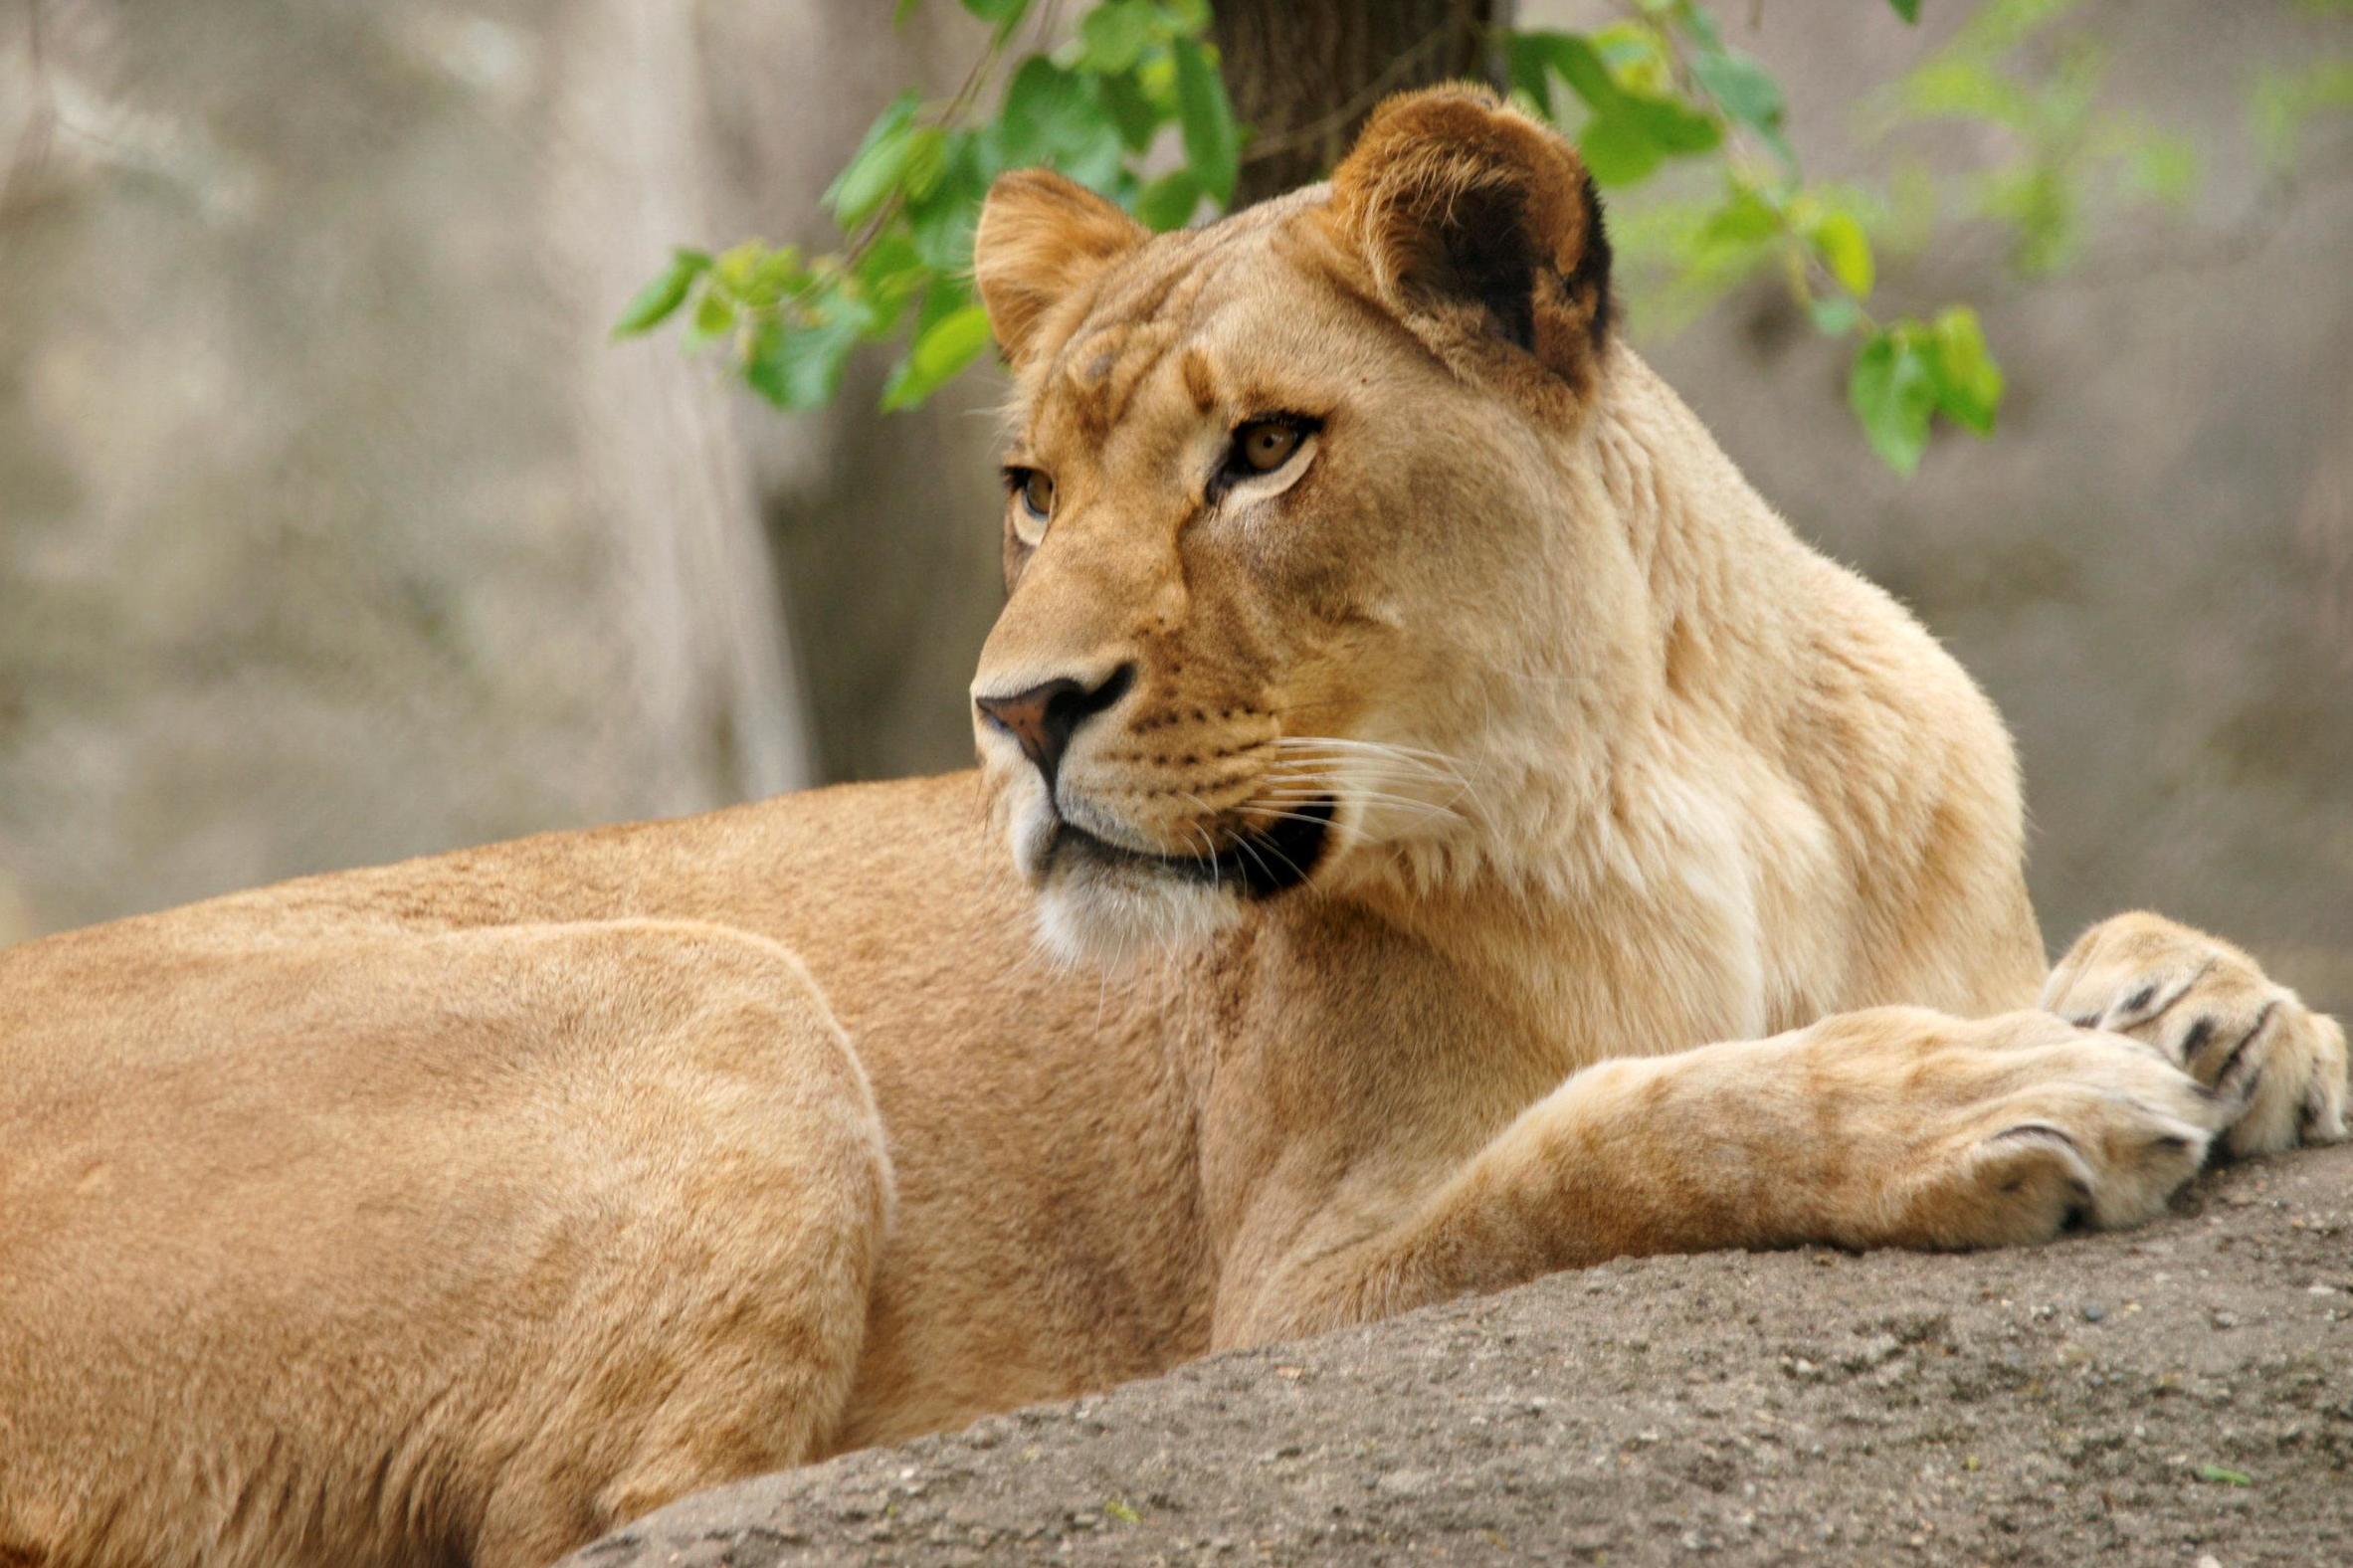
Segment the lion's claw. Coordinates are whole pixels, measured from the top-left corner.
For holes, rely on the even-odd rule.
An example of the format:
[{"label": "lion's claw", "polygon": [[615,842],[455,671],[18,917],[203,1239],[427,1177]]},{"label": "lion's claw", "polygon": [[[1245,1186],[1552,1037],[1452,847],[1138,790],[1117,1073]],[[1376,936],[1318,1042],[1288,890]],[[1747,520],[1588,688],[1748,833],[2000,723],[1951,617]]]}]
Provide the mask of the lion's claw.
[{"label": "lion's claw", "polygon": [[2154,1046],[2233,1109],[2224,1144],[2237,1155],[2267,1153],[2307,1142],[2331,1142],[2346,1136],[2347,1053],[2344,1031],[2335,1020],[2306,1008],[2294,992],[2271,981],[2249,955],[2225,942],[2151,914],[2131,913],[2105,921],[2085,934],[2052,973],[2041,1005],[2083,1027],[2122,1034]]}]

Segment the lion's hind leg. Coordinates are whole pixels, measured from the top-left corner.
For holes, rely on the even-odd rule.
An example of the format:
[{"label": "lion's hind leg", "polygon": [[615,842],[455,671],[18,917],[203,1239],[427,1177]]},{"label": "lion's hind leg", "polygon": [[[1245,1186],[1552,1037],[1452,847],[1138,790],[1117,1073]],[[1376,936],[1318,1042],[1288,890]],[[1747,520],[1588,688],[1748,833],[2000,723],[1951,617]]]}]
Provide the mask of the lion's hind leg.
[{"label": "lion's hind leg", "polygon": [[841,1418],[863,1343],[868,1291],[888,1225],[890,1175],[876,1107],[850,1044],[797,958],[774,943],[711,925],[626,921],[195,949],[150,942],[103,997],[79,981],[74,948],[19,950],[4,977],[52,1005],[0,1013],[0,1137],[14,1185],[0,1233],[10,1286],[0,1308],[0,1542],[27,1542],[61,1562],[249,1568],[314,1562],[533,1568],[682,1492],[811,1458]]},{"label": "lion's hind leg", "polygon": [[764,942],[714,928],[638,926],[582,933],[581,942],[614,944],[613,960],[635,972],[614,984],[603,1007],[617,1050],[572,1102],[589,1162],[610,1162],[603,1181],[586,1177],[595,1241],[556,1244],[564,1299],[540,1301],[531,1316],[546,1376],[522,1387],[482,1436],[484,1458],[511,1452],[488,1500],[474,1560],[486,1568],[539,1563],[691,1490],[807,1461],[826,1444],[847,1403],[863,1340],[870,1284],[887,1229],[892,1190],[878,1114],[851,1046],[795,960]]}]

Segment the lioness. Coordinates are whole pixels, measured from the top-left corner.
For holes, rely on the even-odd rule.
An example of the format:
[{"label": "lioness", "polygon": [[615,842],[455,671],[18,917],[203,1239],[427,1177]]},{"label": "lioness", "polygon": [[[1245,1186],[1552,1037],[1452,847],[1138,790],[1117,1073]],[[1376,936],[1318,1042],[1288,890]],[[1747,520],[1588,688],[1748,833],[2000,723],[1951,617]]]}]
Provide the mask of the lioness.
[{"label": "lioness", "polygon": [[1601,209],[1570,147],[1480,93],[1451,89],[1385,105],[1331,182],[1196,231],[1151,238],[1111,205],[1044,172],[1001,179],[979,225],[976,280],[1019,389],[1003,543],[1009,598],[973,681],[979,774],[829,790],[677,822],[567,834],[275,887],[40,941],[0,956],[0,1562],[63,1564],[539,1563],[685,1490],[1152,1372],[1214,1348],[1313,1331],[1619,1256],[1716,1248],[2000,1246],[2148,1219],[2218,1141],[2251,1152],[2343,1133],[2345,1037],[2230,946],[2144,914],[2096,927],[2050,976],[2023,881],[2016,767],[1997,715],[1955,664],[1889,598],[1800,544],[1613,328]]}]

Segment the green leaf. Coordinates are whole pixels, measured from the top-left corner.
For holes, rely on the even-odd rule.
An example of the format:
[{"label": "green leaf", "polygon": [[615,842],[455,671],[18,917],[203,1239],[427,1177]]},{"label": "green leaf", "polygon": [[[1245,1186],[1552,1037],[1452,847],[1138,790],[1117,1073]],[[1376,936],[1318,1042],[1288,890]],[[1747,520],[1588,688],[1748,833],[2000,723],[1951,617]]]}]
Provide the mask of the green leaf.
[{"label": "green leaf", "polygon": [[1875,270],[1870,245],[1862,225],[1849,213],[1833,211],[1823,215],[1813,227],[1810,237],[1826,265],[1842,286],[1858,297],[1865,297],[1871,293],[1875,280]]},{"label": "green leaf", "polygon": [[1101,76],[1096,85],[1102,105],[1118,128],[1122,140],[1130,151],[1140,152],[1148,148],[1162,124],[1172,118],[1172,112],[1144,92],[1136,74],[1130,72]]},{"label": "green leaf", "polygon": [[929,190],[919,197],[910,197],[905,209],[908,237],[923,265],[938,271],[958,271],[970,266],[972,229],[989,180],[982,164],[978,137],[972,132],[960,130],[947,133],[942,151],[940,173]]},{"label": "green leaf", "polygon": [[911,90],[898,96],[874,122],[857,150],[822,198],[845,230],[855,227],[883,203],[898,184],[913,152],[913,118],[920,99]]},{"label": "green leaf", "polygon": [[1511,91],[1525,97],[1547,119],[1555,116],[1550,85],[1549,46],[1539,35],[1512,32],[1504,39],[1504,60],[1506,81]]},{"label": "green leaf", "polygon": [[1754,59],[1730,50],[1712,50],[1693,55],[1690,66],[1698,83],[1732,119],[1761,130],[1778,128],[1784,112],[1783,95],[1777,82]]},{"label": "green leaf", "polygon": [[963,7],[969,14],[1004,31],[1008,31],[1019,22],[1028,9],[1029,0],[962,0]]},{"label": "green leaf", "polygon": [[1514,35],[1506,52],[1506,68],[1512,84],[1551,113],[1555,111],[1546,71],[1559,77],[1590,109],[1592,116],[1576,137],[1594,179],[1605,185],[1627,185],[1647,177],[1666,156],[1709,151],[1721,143],[1722,127],[1715,118],[1676,99],[1629,90],[1619,79],[1591,37],[1561,32],[1538,31]]},{"label": "green leaf", "polygon": [[1047,161],[1070,116],[1078,109],[1083,97],[1083,87],[1078,78],[1044,56],[1030,56],[1016,70],[1003,95],[997,126],[1005,163],[1008,168]]},{"label": "green leaf", "polygon": [[908,200],[919,200],[932,190],[945,170],[948,154],[948,133],[937,126],[917,126],[910,133],[899,181],[901,195]]},{"label": "green leaf", "polygon": [[1715,118],[1670,99],[1645,97],[1630,97],[1623,105],[1623,111],[1639,121],[1652,141],[1667,154],[1682,155],[1711,151],[1722,142],[1722,127]]},{"label": "green leaf", "polygon": [[645,286],[631,298],[612,330],[614,337],[637,335],[647,332],[676,312],[685,301],[695,279],[711,267],[711,257],[697,250],[677,249],[668,268]]},{"label": "green leaf", "polygon": [[1745,185],[1735,188],[1724,204],[1708,217],[1697,237],[1701,246],[1708,248],[1733,248],[1754,245],[1779,235],[1785,223],[1781,213],[1756,190]]},{"label": "green leaf", "polygon": [[1917,24],[1919,14],[1920,0],[1889,0],[1890,7],[1906,24]]},{"label": "green leaf", "polygon": [[1669,11],[1674,22],[1678,23],[1704,50],[1722,52],[1720,33],[1713,18],[1693,0],[1667,0],[1666,9]]},{"label": "green leaf", "polygon": [[1551,68],[1596,114],[1604,114],[1621,103],[1627,97],[1599,52],[1589,40],[1581,36],[1562,33],[1528,35],[1544,41]]},{"label": "green leaf", "polygon": [[732,330],[738,313],[732,302],[716,290],[706,290],[697,303],[690,330],[695,337],[707,341],[724,336]]},{"label": "green leaf", "polygon": [[[1623,89],[1638,96],[1659,97],[1671,80],[1671,62],[1663,32],[1649,17],[1628,16],[1598,27],[1585,35]],[[1636,0],[1636,5],[1651,11],[1661,10],[1671,0]],[[1623,11],[1637,8],[1621,5]]]},{"label": "green leaf", "polygon": [[1161,0],[1161,10],[1173,34],[1188,37],[1198,37],[1209,29],[1212,17],[1210,0]]},{"label": "green leaf", "polygon": [[1122,73],[1132,68],[1151,39],[1155,13],[1147,0],[1110,0],[1085,14],[1079,25],[1078,35],[1081,47],[1079,62],[1084,69],[1103,74]]},{"label": "green leaf", "polygon": [[1003,167],[1047,164],[1099,191],[1113,184],[1123,167],[1125,150],[1119,127],[1098,97],[1094,79],[1067,69],[1040,55],[1024,61],[1007,89],[995,130]]},{"label": "green leaf", "polygon": [[1939,409],[1980,436],[1990,434],[2005,387],[2005,378],[1989,353],[1978,316],[1972,308],[1956,304],[1939,314],[1932,328]]},{"label": "green leaf", "polygon": [[1867,339],[1856,355],[1849,381],[1849,402],[1875,454],[1890,468],[1907,477],[1914,473],[1925,449],[1937,395],[1935,378],[1923,355],[1904,332],[1880,332]]},{"label": "green leaf", "polygon": [[883,389],[882,405],[886,411],[914,407],[965,368],[990,342],[990,327],[985,310],[978,305],[966,305],[928,324],[915,338],[903,360],[893,370]]},{"label": "green leaf", "polygon": [[1189,168],[1177,168],[1146,185],[1136,199],[1134,212],[1137,219],[1156,232],[1164,232],[1184,227],[1198,207],[1203,192],[1199,181]]},{"label": "green leaf", "polygon": [[868,319],[857,303],[839,295],[820,303],[815,320],[804,323],[765,322],[755,337],[744,377],[753,388],[781,408],[803,412],[830,404],[837,391],[845,364],[863,336]]},{"label": "green leaf", "polygon": [[977,191],[928,202],[920,212],[910,212],[908,234],[920,260],[931,269],[947,271],[963,270],[971,265],[973,233],[981,194]]},{"label": "green leaf", "polygon": [[730,288],[741,303],[758,309],[773,306],[789,294],[797,293],[809,282],[797,247],[787,246],[769,251],[755,244],[730,251],[722,260]]},{"label": "green leaf", "polygon": [[1062,171],[1078,182],[1101,194],[1118,199],[1134,183],[1126,171],[1124,146],[1116,126],[1106,115],[1091,120],[1084,138],[1073,145],[1059,161]]},{"label": "green leaf", "polygon": [[1858,324],[1861,318],[1861,310],[1854,300],[1844,297],[1815,298],[1808,301],[1808,312],[1818,330],[1829,336],[1844,336]]},{"label": "green leaf", "polygon": [[775,254],[761,240],[744,240],[720,253],[712,262],[711,269],[714,284],[741,295],[747,295],[754,288],[761,268],[766,259]]},{"label": "green leaf", "polygon": [[1640,122],[1627,116],[1597,114],[1578,134],[1578,148],[1592,177],[1603,187],[1621,187],[1635,184],[1648,177],[1664,159],[1665,153]]},{"label": "green leaf", "polygon": [[976,302],[969,281],[959,276],[950,275],[935,277],[926,292],[913,328],[913,335],[919,336],[936,322]]},{"label": "green leaf", "polygon": [[925,288],[933,273],[922,261],[909,235],[894,230],[882,236],[859,261],[856,270],[859,292],[870,311],[864,334],[871,338],[891,336],[906,305]]},{"label": "green leaf", "polygon": [[1231,202],[1239,169],[1240,135],[1226,90],[1206,49],[1194,39],[1183,39],[1172,45],[1182,139],[1187,161],[1202,187],[1221,207]]}]

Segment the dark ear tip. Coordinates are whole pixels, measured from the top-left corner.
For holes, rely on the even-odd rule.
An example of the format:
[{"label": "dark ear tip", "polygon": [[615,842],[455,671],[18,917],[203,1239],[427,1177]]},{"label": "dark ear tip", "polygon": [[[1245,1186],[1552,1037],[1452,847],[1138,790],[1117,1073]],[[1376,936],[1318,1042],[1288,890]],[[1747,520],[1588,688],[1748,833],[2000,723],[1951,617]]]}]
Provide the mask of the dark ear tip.
[{"label": "dark ear tip", "polygon": [[1559,132],[1504,102],[1484,87],[1457,85],[1400,95],[1377,108],[1333,177],[1329,223],[1367,261],[1375,288],[1410,316],[1434,321],[1449,309],[1475,307],[1486,331],[1529,351],[1574,384],[1584,383],[1608,329],[1610,257],[1598,194],[1581,159]]}]

